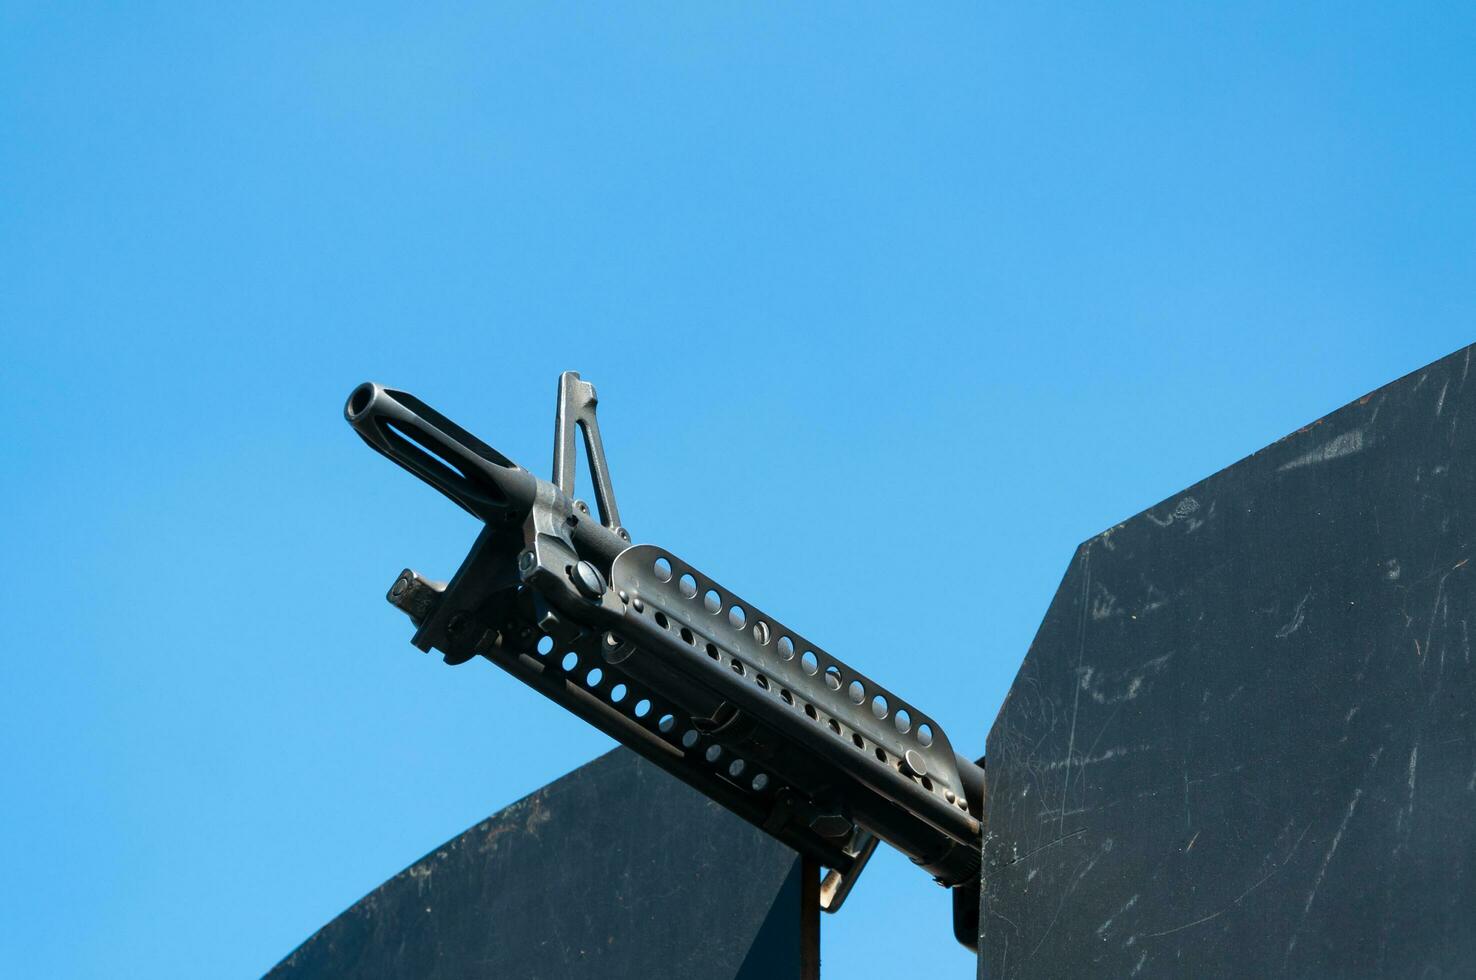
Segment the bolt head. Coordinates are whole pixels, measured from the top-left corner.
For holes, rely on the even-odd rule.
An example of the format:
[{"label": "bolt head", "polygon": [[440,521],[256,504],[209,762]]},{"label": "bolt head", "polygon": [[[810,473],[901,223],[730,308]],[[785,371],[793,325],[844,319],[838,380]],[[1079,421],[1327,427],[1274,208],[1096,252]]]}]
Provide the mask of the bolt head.
[{"label": "bolt head", "polygon": [[928,772],[926,762],[922,755],[914,749],[908,748],[904,755],[904,762],[906,766],[914,774],[919,777],[925,776]]},{"label": "bolt head", "polygon": [[607,586],[601,573],[589,561],[581,560],[570,570],[570,576],[578,592],[586,598],[592,601],[597,600],[606,592]]},{"label": "bolt head", "polygon": [[811,818],[810,827],[821,836],[833,839],[843,838],[851,832],[852,826],[851,822],[839,814],[822,814]]}]

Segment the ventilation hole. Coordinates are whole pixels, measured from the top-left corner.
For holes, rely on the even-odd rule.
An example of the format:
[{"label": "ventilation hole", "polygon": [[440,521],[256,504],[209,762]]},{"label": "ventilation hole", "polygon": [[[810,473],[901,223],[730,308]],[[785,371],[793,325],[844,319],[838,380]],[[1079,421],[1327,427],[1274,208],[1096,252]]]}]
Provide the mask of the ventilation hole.
[{"label": "ventilation hole", "polygon": [[665,629],[669,627],[669,622],[667,618],[663,613],[658,611],[654,617],[656,622],[661,628]]},{"label": "ventilation hole", "polygon": [[933,741],[933,732],[929,724],[923,723],[918,726],[916,733],[916,737],[920,744],[926,747],[930,746]]},{"label": "ventilation hole", "polygon": [[794,643],[790,637],[785,636],[780,638],[777,644],[777,650],[781,658],[786,661],[791,660],[794,655]]},{"label": "ventilation hole", "polygon": [[668,733],[673,730],[675,722],[675,717],[671,714],[665,714],[658,720],[658,729],[663,733]]},{"label": "ventilation hole", "polygon": [[616,684],[612,689],[609,696],[611,702],[618,704],[623,700],[628,692],[627,686],[623,684]]},{"label": "ventilation hole", "polygon": [[753,791],[761,792],[766,789],[769,783],[769,778],[765,773],[760,773],[754,776],[751,784]]},{"label": "ventilation hole", "polygon": [[789,690],[781,688],[780,695],[782,700],[787,704],[793,705],[794,701],[793,696]]},{"label": "ventilation hole", "polygon": [[546,655],[551,652],[554,646],[553,637],[545,635],[538,641],[536,649],[539,655]]},{"label": "ventilation hole", "polygon": [[743,608],[737,605],[734,605],[729,608],[728,615],[728,619],[733,628],[738,629],[742,629],[746,622],[746,613]]},{"label": "ventilation hole", "polygon": [[[437,465],[445,468],[461,479],[466,478],[462,465],[448,458],[433,444],[427,441],[421,433],[411,426],[403,425],[391,420],[387,420],[384,424],[395,436],[411,444],[433,460],[432,471]],[[492,494],[498,498],[497,502],[501,503],[505,500],[500,491],[493,487]]]},{"label": "ventilation hole", "polygon": [[852,740],[856,748],[864,750],[865,745],[864,740],[861,735],[853,733]]},{"label": "ventilation hole", "polygon": [[672,576],[672,568],[670,563],[666,558],[662,557],[655,560],[653,568],[654,573],[659,580],[663,582],[669,582]]},{"label": "ventilation hole", "polygon": [[953,804],[956,802],[957,798],[955,794],[951,789],[944,792],[945,798],[949,804]]},{"label": "ventilation hole", "polygon": [[817,673],[818,669],[818,659],[812,651],[806,651],[801,658],[801,665],[803,670],[806,674],[813,675]]},{"label": "ventilation hole", "polygon": [[700,739],[699,733],[695,730],[689,730],[682,736],[681,743],[685,749],[691,749],[697,745]]},{"label": "ventilation hole", "polygon": [[863,683],[857,680],[853,680],[848,687],[848,693],[852,702],[859,705],[865,702],[865,689]]},{"label": "ventilation hole", "polygon": [[586,678],[587,685],[592,688],[597,688],[600,684],[603,678],[602,670],[597,667],[590,670]]},{"label": "ventilation hole", "polygon": [[637,702],[633,710],[633,714],[638,718],[643,718],[651,711],[651,702],[645,698]]},{"label": "ventilation hole", "polygon": [[721,746],[715,744],[708,747],[705,753],[706,760],[710,763],[716,763],[720,758],[722,754],[722,750]]},{"label": "ventilation hole", "polygon": [[562,669],[566,672],[571,672],[577,666],[579,661],[576,653],[571,651],[565,654],[561,662]]},{"label": "ventilation hole", "polygon": [[678,581],[678,587],[680,592],[684,597],[691,598],[696,596],[697,592],[697,584],[695,579],[690,573],[682,575]]},{"label": "ventilation hole", "polygon": [[754,624],[753,631],[753,638],[761,645],[767,645],[771,638],[771,632],[769,624],[763,621],[758,621]]},{"label": "ventilation hole", "polygon": [[875,754],[878,760],[883,763],[888,763],[888,758],[884,749],[879,747],[875,750]]},{"label": "ventilation hole", "polygon": [[871,707],[873,715],[878,719],[885,719],[888,714],[888,703],[884,696],[878,695],[873,698]]},{"label": "ventilation hole", "polygon": [[841,728],[838,722],[833,718],[828,721],[828,726],[834,734],[838,735],[841,734]]},{"label": "ventilation hole", "polygon": [[818,720],[818,716],[815,708],[809,704],[805,704],[804,709],[807,716],[814,720]]},{"label": "ventilation hole", "polygon": [[921,782],[925,790],[931,792],[933,789],[933,784],[929,776],[922,776]]},{"label": "ventilation hole", "polygon": [[770,686],[769,682],[766,676],[762,674],[756,674],[755,679],[756,683],[761,689],[768,690]]},{"label": "ventilation hole", "polygon": [[721,598],[715,590],[710,589],[705,592],[703,599],[703,605],[708,613],[715,614],[721,610],[722,602]]},{"label": "ventilation hole", "polygon": [[894,716],[894,725],[899,733],[906,734],[911,728],[911,720],[909,712],[905,709],[899,709]]},{"label": "ventilation hole", "polygon": [[718,649],[710,642],[706,644],[706,652],[711,659],[716,660],[720,659],[720,655]]},{"label": "ventilation hole", "polygon": [[688,644],[695,644],[694,636],[689,628],[683,627],[680,631],[681,638]]},{"label": "ventilation hole", "polygon": [[733,658],[730,663],[732,670],[742,677],[745,673],[745,668],[741,661],[735,658]]},{"label": "ventilation hole", "polygon": [[736,778],[740,777],[746,768],[744,760],[738,759],[732,762],[728,768],[729,777]]},{"label": "ventilation hole", "polygon": [[838,668],[833,665],[826,666],[824,678],[826,685],[831,691],[839,691],[842,686],[842,681],[841,674]]}]

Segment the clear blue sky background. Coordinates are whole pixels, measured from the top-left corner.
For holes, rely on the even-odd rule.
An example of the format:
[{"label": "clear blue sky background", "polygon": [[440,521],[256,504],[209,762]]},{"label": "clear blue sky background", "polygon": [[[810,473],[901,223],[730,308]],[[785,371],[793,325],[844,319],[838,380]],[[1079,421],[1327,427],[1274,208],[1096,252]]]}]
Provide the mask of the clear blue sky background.
[{"label": "clear blue sky background", "polygon": [[[451,671],[408,647],[408,625],[381,597],[402,565],[449,575],[475,533],[471,519],[361,446],[339,416],[349,388],[368,377],[413,390],[531,468],[547,469],[556,372],[576,368],[598,384],[620,504],[636,538],[668,546],[942,718],[959,748],[976,753],[1076,543],[1361,394],[1476,338],[1476,17],[1470,4],[707,5],[273,4],[82,5],[0,2],[1,635],[0,948],[12,976],[255,976],[380,881],[471,823],[608,748],[608,742],[484,663]],[[824,934],[829,976],[972,976],[970,959],[949,937],[947,894],[887,853]]]}]

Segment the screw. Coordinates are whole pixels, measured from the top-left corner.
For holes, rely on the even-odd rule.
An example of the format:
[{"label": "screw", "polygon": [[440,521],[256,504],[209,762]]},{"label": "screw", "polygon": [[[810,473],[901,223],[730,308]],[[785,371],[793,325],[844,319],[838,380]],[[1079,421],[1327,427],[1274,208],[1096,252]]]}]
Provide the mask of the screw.
[{"label": "screw", "polygon": [[580,560],[570,571],[570,576],[577,590],[587,599],[593,601],[599,599],[605,592],[607,587],[602,575],[591,563],[585,560]]}]

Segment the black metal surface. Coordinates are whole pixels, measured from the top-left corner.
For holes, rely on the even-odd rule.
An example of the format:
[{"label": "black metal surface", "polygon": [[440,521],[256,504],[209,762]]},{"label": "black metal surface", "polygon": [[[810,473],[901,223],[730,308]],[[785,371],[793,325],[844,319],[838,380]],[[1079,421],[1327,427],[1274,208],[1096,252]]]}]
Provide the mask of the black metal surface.
[{"label": "black metal surface", "polygon": [[[568,372],[560,380],[554,483],[539,480],[411,396],[368,384],[352,393],[344,415],[366,442],[482,519],[487,525],[460,570],[445,587],[406,570],[388,596],[416,622],[415,646],[440,650],[453,665],[482,655],[775,837],[837,872],[826,910],[837,909],[873,835],[893,844],[946,885],[976,881],[983,783],[978,766],[956,756],[938,722],[746,604],[672,555],[649,546],[630,546],[619,519],[598,432],[594,388]],[[573,495],[574,426],[583,429],[603,525]]]},{"label": "black metal surface", "polygon": [[1476,607],[1476,393],[1470,348],[1401,379],[1081,545],[988,738],[989,778],[979,976],[1476,976],[1476,675],[1470,654]]},{"label": "black metal surface", "polygon": [[619,748],[476,825],[391,879],[313,935],[268,975],[275,980],[349,977],[407,980],[474,980],[478,978],[542,978],[681,977],[696,980],[806,980],[805,962],[814,963],[816,934],[803,917],[818,915],[812,896],[806,908],[801,860],[792,852],[627,751]]}]

